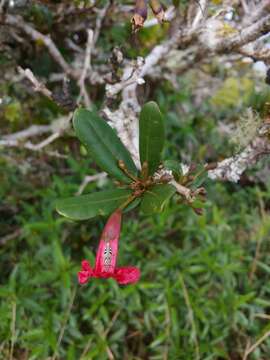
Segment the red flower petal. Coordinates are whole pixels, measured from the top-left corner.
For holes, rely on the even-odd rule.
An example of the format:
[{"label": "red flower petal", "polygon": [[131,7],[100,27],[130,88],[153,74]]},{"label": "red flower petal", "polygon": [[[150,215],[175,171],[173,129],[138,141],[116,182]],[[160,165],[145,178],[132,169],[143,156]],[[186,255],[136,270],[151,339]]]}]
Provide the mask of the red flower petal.
[{"label": "red flower petal", "polygon": [[89,278],[93,276],[93,270],[90,265],[88,261],[87,260],[83,260],[82,263],[82,271],[78,272],[78,282],[81,284],[85,284],[88,280]]},{"label": "red flower petal", "polygon": [[113,277],[119,284],[124,285],[132,283],[136,283],[139,280],[140,276],[140,270],[136,267],[120,267],[122,268],[117,268]]},{"label": "red flower petal", "polygon": [[111,215],[106,224],[100,240],[95,263],[95,268],[92,269],[88,261],[83,259],[82,264],[82,270],[78,274],[78,280],[80,284],[85,284],[90,277],[101,278],[114,278],[119,284],[124,285],[137,282],[140,276],[140,270],[135,267],[128,267],[116,268],[117,257],[118,253],[118,243],[120,235],[122,213],[118,210]]},{"label": "red flower petal", "polygon": [[93,271],[88,261],[86,260],[82,260],[81,264],[83,272],[84,271],[92,272]]},{"label": "red flower petal", "polygon": [[104,275],[109,274],[113,275],[116,265],[118,250],[118,241],[120,234],[122,213],[120,211],[116,211],[111,215],[106,224],[101,237],[96,257],[95,268],[94,272],[97,277],[104,277]]}]

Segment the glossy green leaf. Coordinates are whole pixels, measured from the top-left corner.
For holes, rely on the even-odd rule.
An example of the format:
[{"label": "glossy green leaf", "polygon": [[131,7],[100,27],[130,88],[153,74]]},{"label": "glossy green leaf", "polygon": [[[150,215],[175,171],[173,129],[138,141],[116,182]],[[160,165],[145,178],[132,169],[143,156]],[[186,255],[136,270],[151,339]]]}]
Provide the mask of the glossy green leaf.
[{"label": "glossy green leaf", "polygon": [[162,212],[164,208],[167,204],[169,200],[176,191],[174,187],[172,185],[166,184],[163,185],[159,184],[161,185],[156,185],[151,189],[146,191],[143,197],[141,204],[141,208],[144,213],[148,215],[154,213],[158,212]]},{"label": "glossy green leaf", "polygon": [[178,179],[177,180],[183,175],[181,166],[180,162],[173,160],[165,160],[163,164],[165,168],[166,169],[172,171],[174,178]]},{"label": "glossy green leaf", "polygon": [[149,171],[149,175],[152,175],[155,171],[160,163],[161,153],[163,149],[165,138],[164,120],[162,115],[157,104],[151,101],[145,104],[142,109],[140,114],[139,123],[139,146],[140,158],[141,164],[148,161]]},{"label": "glossy green leaf", "polygon": [[137,198],[136,198],[129,204],[127,206],[123,211],[125,213],[130,211],[134,209],[140,204],[141,200],[141,198],[139,197]]},{"label": "glossy green leaf", "polygon": [[131,182],[131,181],[118,166],[118,161],[123,160],[129,172],[135,175],[137,174],[137,169],[128,151],[117,136],[113,129],[102,119],[94,112],[91,112],[85,109],[79,108],[81,109],[76,110],[74,114],[73,123],[76,134],[81,141],[85,146],[95,162],[100,166],[100,168],[118,180],[127,183]]},{"label": "glossy green leaf", "polygon": [[120,189],[113,190],[102,191],[86,195],[83,195],[64,199],[58,200],[56,204],[56,209],[58,212],[60,214],[74,220],[85,220],[100,215],[107,215],[114,211],[121,205],[125,203],[130,195],[132,194],[132,190]]},{"label": "glossy green leaf", "polygon": [[191,188],[194,189],[201,187],[208,178],[208,173],[205,169],[204,165],[200,165],[202,164],[198,165],[197,164],[196,170],[194,175],[195,177],[191,184]]}]

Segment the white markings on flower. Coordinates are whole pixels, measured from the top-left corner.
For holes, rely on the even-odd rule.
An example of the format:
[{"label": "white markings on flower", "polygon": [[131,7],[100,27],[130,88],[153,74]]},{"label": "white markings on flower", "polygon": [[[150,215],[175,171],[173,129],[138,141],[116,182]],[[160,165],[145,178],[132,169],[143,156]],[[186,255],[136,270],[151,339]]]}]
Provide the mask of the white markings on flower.
[{"label": "white markings on flower", "polygon": [[105,271],[109,271],[110,267],[111,267],[112,257],[112,249],[109,242],[106,242],[106,244],[103,255],[103,262],[105,269]]}]

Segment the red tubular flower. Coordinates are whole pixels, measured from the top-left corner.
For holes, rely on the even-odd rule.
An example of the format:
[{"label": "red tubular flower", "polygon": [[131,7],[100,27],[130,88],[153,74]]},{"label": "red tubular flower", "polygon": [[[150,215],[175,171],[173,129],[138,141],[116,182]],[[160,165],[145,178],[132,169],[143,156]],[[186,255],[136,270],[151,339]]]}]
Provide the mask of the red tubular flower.
[{"label": "red tubular flower", "polygon": [[80,284],[84,284],[88,282],[89,278],[93,277],[96,278],[114,278],[119,284],[124,285],[137,282],[140,276],[140,270],[135,267],[121,267],[117,268],[116,266],[118,250],[118,242],[120,234],[122,213],[118,210],[111,215],[106,224],[101,237],[96,257],[95,266],[93,269],[87,260],[82,260],[82,268],[78,275],[78,280]]}]

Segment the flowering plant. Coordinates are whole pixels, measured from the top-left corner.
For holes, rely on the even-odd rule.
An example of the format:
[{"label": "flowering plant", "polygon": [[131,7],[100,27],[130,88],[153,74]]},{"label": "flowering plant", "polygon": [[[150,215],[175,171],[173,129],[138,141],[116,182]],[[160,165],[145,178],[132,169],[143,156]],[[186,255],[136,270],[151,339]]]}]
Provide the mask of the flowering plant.
[{"label": "flowering plant", "polygon": [[102,234],[97,252],[95,265],[93,269],[87,260],[82,260],[82,268],[78,275],[79,282],[84,285],[91,277],[99,278],[113,278],[120,284],[134,283],[139,279],[140,273],[138,269],[134,267],[117,268],[116,263],[118,251],[118,242],[120,234],[122,211],[126,212],[140,205],[141,210],[145,215],[163,211],[172,196],[176,193],[180,194],[183,200],[194,209],[197,214],[201,214],[205,192],[204,188],[200,187],[207,169],[203,165],[201,168],[193,167],[186,168],[171,160],[160,163],[165,140],[165,133],[163,117],[156,103],[150,102],[143,106],[139,119],[139,145],[140,165],[136,166],[130,153],[107,122],[100,118],[96,113],[80,108],[75,111],[73,122],[75,133],[99,166],[103,170],[115,179],[115,189],[96,192],[92,194],[82,195],[58,201],[56,206],[58,213],[75,220],[83,220],[92,218],[98,215],[106,216],[111,214]]},{"label": "flowering plant", "polygon": [[80,284],[84,284],[91,278],[114,278],[119,284],[124,285],[137,282],[140,276],[140,270],[135,267],[116,267],[118,251],[118,243],[120,235],[121,223],[122,215],[121,211],[115,211],[109,218],[102,233],[96,257],[95,267],[93,269],[87,260],[82,260],[82,270],[78,274],[78,279]]}]

